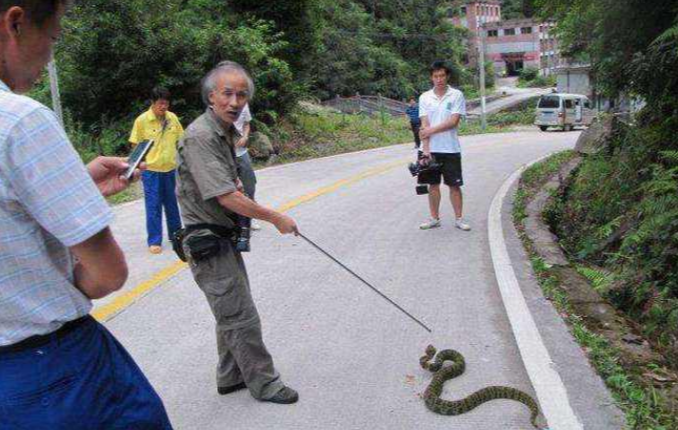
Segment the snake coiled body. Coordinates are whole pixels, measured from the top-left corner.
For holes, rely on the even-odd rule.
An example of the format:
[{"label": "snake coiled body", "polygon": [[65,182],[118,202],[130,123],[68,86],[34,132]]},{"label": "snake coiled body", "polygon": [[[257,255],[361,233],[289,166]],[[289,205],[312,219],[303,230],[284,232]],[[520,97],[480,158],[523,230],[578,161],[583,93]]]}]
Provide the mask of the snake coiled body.
[{"label": "snake coiled body", "polygon": [[[542,428],[536,423],[539,415],[539,408],[536,402],[531,396],[524,392],[514,388],[502,386],[492,386],[484,388],[460,400],[454,401],[445,400],[440,397],[442,393],[445,382],[462,374],[465,370],[465,359],[459,352],[449,349],[438,352],[434,346],[430,345],[426,348],[425,355],[420,358],[421,367],[434,373],[433,379],[425,391],[424,398],[426,406],[433,412],[444,415],[458,415],[468,412],[483,403],[497,399],[506,399],[518,401],[526,405],[531,411],[530,421],[535,428]],[[451,361],[451,365],[443,366],[444,361]]]}]

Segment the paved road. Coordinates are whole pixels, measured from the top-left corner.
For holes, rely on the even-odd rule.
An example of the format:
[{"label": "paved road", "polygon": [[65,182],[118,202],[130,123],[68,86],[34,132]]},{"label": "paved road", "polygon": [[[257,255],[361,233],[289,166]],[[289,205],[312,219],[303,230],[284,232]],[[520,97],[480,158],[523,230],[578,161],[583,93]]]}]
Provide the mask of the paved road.
[{"label": "paved road", "polygon": [[[519,167],[546,154],[572,147],[578,133],[552,132],[471,136],[463,138],[466,214],[474,229],[467,233],[453,228],[450,204],[443,202],[443,228],[421,232],[416,226],[427,217],[426,200],[414,194],[414,182],[404,166],[413,156],[410,144],[260,170],[258,195],[263,203],[277,207],[286,206],[302,231],[434,329],[429,335],[341,269],[296,237],[282,237],[268,225],[253,238],[253,252],[246,257],[255,296],[263,321],[265,338],[284,380],[300,392],[301,401],[292,407],[255,402],[245,391],[219,397],[215,391],[214,369],[216,358],[213,321],[206,302],[186,269],[181,271],[106,323],[134,356],[164,400],[176,429],[530,429],[527,408],[508,401],[494,401],[458,418],[430,414],[420,398],[431,376],[418,367],[418,359],[427,344],[460,350],[467,357],[467,373],[446,385],[445,396],[458,399],[488,384],[510,385],[533,393],[497,289],[487,237],[487,217],[491,200],[506,178]],[[504,221],[511,257],[528,304],[567,390],[571,405],[586,429],[621,429],[621,414],[611,404],[610,397],[550,305],[540,294],[509,220]],[[160,257],[145,254],[143,208],[139,202],[117,208],[116,233],[120,235],[134,273],[123,295],[175,261],[168,250]],[[172,274],[166,271],[147,285],[158,283]]]},{"label": "paved road", "polygon": [[[532,88],[501,87],[496,92],[505,92],[510,95],[486,104],[486,110],[487,114],[492,114],[517,105],[528,99],[539,96],[543,94],[550,93],[552,89]],[[481,107],[477,107],[467,112],[473,116],[479,116],[481,113]]]}]

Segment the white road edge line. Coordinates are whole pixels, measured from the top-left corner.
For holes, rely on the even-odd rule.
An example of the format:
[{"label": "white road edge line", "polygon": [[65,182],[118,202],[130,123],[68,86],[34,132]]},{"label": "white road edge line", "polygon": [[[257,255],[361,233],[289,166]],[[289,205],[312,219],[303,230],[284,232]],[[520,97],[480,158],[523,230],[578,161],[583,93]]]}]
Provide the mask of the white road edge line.
[{"label": "white road edge line", "polygon": [[569,402],[567,391],[544,344],[521,290],[510,260],[504,237],[501,214],[501,208],[510,188],[526,168],[548,157],[546,156],[532,162],[514,172],[503,184],[493,199],[488,216],[488,230],[490,247],[496,278],[506,311],[524,364],[539,401],[550,430],[576,430],[583,429],[583,425],[576,416]]}]

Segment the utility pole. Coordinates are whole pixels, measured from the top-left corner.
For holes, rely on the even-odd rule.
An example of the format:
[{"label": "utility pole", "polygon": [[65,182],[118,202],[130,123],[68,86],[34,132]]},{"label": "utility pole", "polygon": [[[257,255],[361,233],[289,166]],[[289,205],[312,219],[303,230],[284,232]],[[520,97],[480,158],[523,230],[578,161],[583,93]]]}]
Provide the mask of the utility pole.
[{"label": "utility pole", "polygon": [[487,126],[486,111],[486,98],[485,91],[486,93],[485,82],[485,66],[484,43],[484,35],[483,20],[481,19],[479,30],[479,60],[480,82],[481,104],[481,129],[485,130]]},{"label": "utility pole", "polygon": [[64,127],[63,114],[61,105],[56,64],[53,58],[48,65],[49,76],[53,110],[55,113],[62,127]]},{"label": "utility pole", "polygon": [[552,74],[553,71],[552,66],[552,61],[550,41],[550,29],[547,22],[545,22],[544,25],[543,40],[543,44],[540,38],[540,47],[543,46],[544,48],[544,52],[546,56],[546,69],[544,75],[546,76]]}]

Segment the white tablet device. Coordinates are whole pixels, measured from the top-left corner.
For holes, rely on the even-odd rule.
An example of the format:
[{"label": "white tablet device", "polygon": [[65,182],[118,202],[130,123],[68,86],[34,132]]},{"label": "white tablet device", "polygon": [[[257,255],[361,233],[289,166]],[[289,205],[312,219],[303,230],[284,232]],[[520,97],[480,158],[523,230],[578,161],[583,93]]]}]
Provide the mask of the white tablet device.
[{"label": "white tablet device", "polygon": [[153,140],[145,140],[136,145],[136,146],[128,158],[128,162],[129,166],[125,174],[126,180],[131,180],[135,170],[137,169],[139,165],[145,158],[147,154],[150,150],[153,144]]}]

